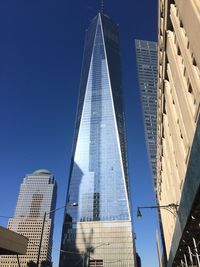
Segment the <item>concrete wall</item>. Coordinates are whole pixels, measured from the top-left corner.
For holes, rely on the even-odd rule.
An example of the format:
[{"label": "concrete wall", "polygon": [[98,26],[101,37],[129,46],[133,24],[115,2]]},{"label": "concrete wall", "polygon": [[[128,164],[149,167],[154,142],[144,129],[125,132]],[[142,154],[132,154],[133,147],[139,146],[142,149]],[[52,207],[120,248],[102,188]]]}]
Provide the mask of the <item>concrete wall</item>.
[{"label": "concrete wall", "polygon": [[7,229],[0,226],[0,254],[2,255],[6,255],[26,254],[27,247],[28,243],[28,238],[27,238],[22,235],[16,233],[12,231]]},{"label": "concrete wall", "polygon": [[[181,199],[190,157],[199,114],[200,100],[200,1],[196,0],[160,0],[159,5],[158,48],[158,92],[157,96],[158,104],[158,112],[157,167],[157,195],[160,205],[164,205],[174,203],[179,205]],[[167,211],[162,209],[161,214],[167,253],[169,258],[177,217]]]}]

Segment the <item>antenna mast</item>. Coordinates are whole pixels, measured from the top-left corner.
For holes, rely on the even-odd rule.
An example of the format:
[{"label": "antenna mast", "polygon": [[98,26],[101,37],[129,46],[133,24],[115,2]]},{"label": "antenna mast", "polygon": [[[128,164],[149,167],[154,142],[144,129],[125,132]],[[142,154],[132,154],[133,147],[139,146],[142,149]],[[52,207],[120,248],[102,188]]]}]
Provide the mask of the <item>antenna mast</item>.
[{"label": "antenna mast", "polygon": [[100,10],[101,14],[104,14],[104,0],[101,0],[101,9]]}]

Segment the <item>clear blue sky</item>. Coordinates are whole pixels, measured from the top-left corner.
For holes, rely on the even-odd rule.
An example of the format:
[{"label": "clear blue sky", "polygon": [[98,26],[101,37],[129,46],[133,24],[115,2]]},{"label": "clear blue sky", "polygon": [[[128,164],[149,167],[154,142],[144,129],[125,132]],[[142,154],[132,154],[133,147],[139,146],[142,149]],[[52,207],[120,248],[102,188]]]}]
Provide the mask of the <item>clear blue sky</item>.
[{"label": "clear blue sky", "polygon": [[[25,174],[30,173],[39,168],[46,168],[54,173],[58,184],[58,192],[57,207],[62,206],[65,202],[73,133],[78,95],[85,31],[91,20],[96,14],[99,8],[99,1],[89,0],[0,0],[0,9],[0,112],[0,215],[13,216],[20,185]],[[142,220],[137,220],[136,215],[136,206],[153,204],[154,200],[152,185],[145,144],[143,122],[138,88],[134,44],[134,39],[157,40],[157,0],[142,0],[138,1],[128,0],[119,1],[113,0],[105,0],[105,12],[112,17],[114,21],[120,25],[122,70],[126,112],[126,118],[129,164],[129,171],[131,183],[134,221],[134,226],[137,238],[136,243],[137,249],[142,259],[142,267],[158,267],[155,238],[156,220],[156,213],[151,210],[144,211]],[[56,215],[53,254],[54,267],[58,266],[59,253],[61,230],[63,218],[63,211],[58,211]],[[8,222],[0,217],[0,224],[5,226]]]}]

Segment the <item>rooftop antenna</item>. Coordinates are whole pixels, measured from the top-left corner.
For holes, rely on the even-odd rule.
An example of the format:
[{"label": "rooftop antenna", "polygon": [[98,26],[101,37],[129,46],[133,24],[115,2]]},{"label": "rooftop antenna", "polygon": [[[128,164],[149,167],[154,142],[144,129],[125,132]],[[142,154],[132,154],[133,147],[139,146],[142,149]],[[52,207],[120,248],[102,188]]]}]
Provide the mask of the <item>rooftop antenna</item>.
[{"label": "rooftop antenna", "polygon": [[100,13],[103,14],[104,14],[104,0],[101,0],[101,8]]}]

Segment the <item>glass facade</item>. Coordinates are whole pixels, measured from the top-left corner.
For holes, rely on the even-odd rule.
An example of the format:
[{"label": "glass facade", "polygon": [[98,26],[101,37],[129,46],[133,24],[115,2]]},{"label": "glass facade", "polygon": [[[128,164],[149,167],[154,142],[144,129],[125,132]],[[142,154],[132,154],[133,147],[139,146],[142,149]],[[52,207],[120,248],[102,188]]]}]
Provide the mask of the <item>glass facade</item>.
[{"label": "glass facade", "polygon": [[154,180],[154,186],[156,190],[156,177],[157,173],[156,168],[156,152],[157,132],[156,134],[157,128],[157,43],[155,42],[140,40],[135,40],[135,45],[137,62],[138,76],[140,92],[141,100],[142,104],[144,121],[146,140],[150,162],[151,164],[152,175]]},{"label": "glass facade", "polygon": [[[72,266],[76,264],[76,260],[72,261],[73,253],[84,251],[88,262],[89,247],[101,246],[101,239],[103,235],[108,243],[114,242],[111,229],[119,221],[119,233],[125,231],[128,238],[125,242],[129,248],[129,256],[117,260],[122,264],[117,266],[134,266],[133,244],[131,228],[131,223],[129,201],[127,166],[125,142],[124,115],[123,111],[121,81],[118,28],[109,17],[103,14],[99,13],[92,21],[86,35],[80,90],[77,121],[76,126],[74,145],[69,181],[67,199],[67,206],[63,229],[61,251],[60,266]],[[108,264],[111,260],[115,262],[116,258],[116,253],[110,255],[111,259],[108,256],[108,249],[103,245],[100,251],[104,251],[97,260],[104,261],[103,266],[109,266]],[[90,239],[90,231],[92,231],[93,240],[91,244],[87,245],[85,249],[81,241],[87,239],[83,235],[83,228],[85,229],[84,234]],[[71,265],[66,265],[69,260],[69,256],[63,255],[64,251],[72,251],[70,261]],[[120,236],[117,240],[120,244]],[[126,227],[123,222],[129,226]],[[97,228],[102,230],[96,231]],[[118,243],[118,250],[120,246]]]},{"label": "glass facade", "polygon": [[[157,187],[156,185],[157,181],[157,44],[156,42],[140,40],[135,40],[136,57],[137,61],[138,77],[143,114],[146,142],[147,148],[154,185],[154,189],[156,194],[156,200],[158,204]],[[160,210],[158,210],[159,225],[160,231],[160,235],[162,247],[162,255],[164,262],[166,258],[166,252],[164,240],[163,225],[162,227]]]}]

